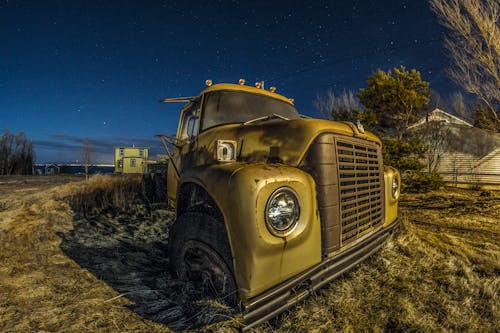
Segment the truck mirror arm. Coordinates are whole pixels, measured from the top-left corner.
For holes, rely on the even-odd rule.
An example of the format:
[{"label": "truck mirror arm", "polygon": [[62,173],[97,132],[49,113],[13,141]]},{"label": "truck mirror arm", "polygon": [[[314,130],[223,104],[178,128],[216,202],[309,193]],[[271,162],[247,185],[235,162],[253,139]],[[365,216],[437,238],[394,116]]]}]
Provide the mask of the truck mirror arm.
[{"label": "truck mirror arm", "polygon": [[182,146],[175,137],[167,135],[163,135],[159,134],[161,135],[155,135],[160,138],[167,154],[167,155],[171,162],[178,177],[180,177],[180,173],[177,167],[173,158],[173,154],[170,150],[167,144],[171,144],[179,148]]}]

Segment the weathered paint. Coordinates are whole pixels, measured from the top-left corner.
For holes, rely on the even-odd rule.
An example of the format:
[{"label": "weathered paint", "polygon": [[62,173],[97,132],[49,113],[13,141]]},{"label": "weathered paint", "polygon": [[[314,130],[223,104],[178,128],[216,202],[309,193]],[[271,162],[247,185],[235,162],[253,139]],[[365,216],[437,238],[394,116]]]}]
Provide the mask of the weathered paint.
[{"label": "weathered paint", "polygon": [[[398,212],[398,201],[399,195],[401,188],[401,179],[400,174],[398,170],[392,167],[385,167],[384,173],[385,193],[385,221],[383,227],[386,227],[396,220]],[[399,185],[396,198],[393,197],[392,192],[392,183],[395,176],[399,181]]]},{"label": "weathered paint", "polygon": [[380,140],[370,132],[364,135],[354,130],[349,124],[317,119],[301,119],[285,121],[279,119],[245,125],[233,124],[220,126],[201,132],[191,143],[192,148],[198,151],[193,160],[186,162],[196,166],[216,163],[213,154],[215,140],[233,140],[238,143],[237,152],[238,161],[247,162],[266,162],[269,157],[271,147],[277,147],[277,154],[281,162],[288,165],[298,166],[312,141],[321,133],[334,133],[354,137],[361,137],[380,144]]},{"label": "weathered paint", "polygon": [[226,83],[222,84],[216,84],[209,87],[202,91],[200,95],[210,92],[222,90],[240,91],[263,95],[271,97],[285,102],[289,104],[293,105],[292,100],[281,95],[267,90],[254,87],[245,85],[233,84],[229,84]]},{"label": "weathered paint", "polygon": [[[181,178],[182,183],[191,182],[202,186],[212,197],[223,213],[232,251],[236,278],[242,300],[248,299],[271,287],[320,262],[321,258],[321,244],[320,223],[317,211],[314,181],[310,175],[296,168],[282,165],[273,165],[261,163],[234,163],[200,167],[189,170]],[[267,201],[275,190],[285,186],[292,188],[298,195],[301,207],[301,213],[298,225],[291,234],[285,238],[273,236],[266,228],[264,212]]]},{"label": "weathered paint", "polygon": [[[248,124],[227,124],[205,130],[174,149],[174,162],[180,173],[180,178],[172,167],[168,171],[168,192],[169,202],[174,208],[180,186],[187,183],[193,183],[203,187],[215,202],[223,214],[233,257],[234,269],[242,300],[247,300],[305,270],[321,261],[321,232],[314,179],[307,173],[297,168],[314,139],[322,133],[333,133],[368,140],[381,145],[380,139],[370,132],[360,133],[354,124],[314,119],[303,119],[289,120],[274,119]],[[284,185],[294,189],[301,201],[301,213],[298,227],[286,238],[273,236],[267,229],[264,217],[265,206],[273,191]],[[207,88],[194,99],[203,105],[204,94],[217,90],[233,90],[265,95],[293,104],[288,98],[262,89],[232,84],[219,84]],[[237,162],[219,163],[214,158],[214,145],[217,140],[233,140],[237,142]],[[388,200],[391,188],[387,183],[394,172],[387,169],[385,175],[385,196],[387,205],[384,227],[396,220],[397,202]],[[180,142],[186,139],[180,135],[181,123],[176,137]],[[189,103],[182,112],[188,109],[193,103]]]}]

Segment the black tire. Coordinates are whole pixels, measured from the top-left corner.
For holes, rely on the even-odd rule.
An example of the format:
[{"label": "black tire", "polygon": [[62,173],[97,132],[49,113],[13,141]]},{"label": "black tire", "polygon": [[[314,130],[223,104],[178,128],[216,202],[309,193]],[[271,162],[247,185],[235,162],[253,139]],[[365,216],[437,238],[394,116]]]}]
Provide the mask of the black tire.
[{"label": "black tire", "polygon": [[198,212],[187,212],[178,218],[170,230],[168,244],[169,248],[170,268],[179,278],[192,281],[196,285],[203,288],[203,291],[231,306],[237,306],[239,302],[239,295],[234,276],[232,257],[230,248],[224,224],[211,216]]},{"label": "black tire", "polygon": [[162,175],[161,173],[155,173],[153,177],[154,186],[155,198],[155,202],[157,202],[162,203],[166,201],[166,180]]}]

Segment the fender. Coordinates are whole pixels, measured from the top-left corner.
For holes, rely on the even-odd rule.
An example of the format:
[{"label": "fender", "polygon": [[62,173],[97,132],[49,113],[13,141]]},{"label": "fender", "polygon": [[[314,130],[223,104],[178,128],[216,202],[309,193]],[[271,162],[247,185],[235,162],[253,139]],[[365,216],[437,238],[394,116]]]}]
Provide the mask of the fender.
[{"label": "fender", "polygon": [[[321,234],[320,221],[316,201],[315,183],[311,176],[298,168],[277,164],[253,163],[230,163],[196,167],[186,171],[180,180],[180,184],[194,183],[202,187],[209,193],[223,215],[233,257],[235,276],[243,302],[305,270],[321,261]],[[298,195],[300,203],[300,216],[297,227],[291,234],[285,237],[274,236],[268,231],[265,221],[265,210],[268,199],[274,191],[283,186],[291,187]]]}]

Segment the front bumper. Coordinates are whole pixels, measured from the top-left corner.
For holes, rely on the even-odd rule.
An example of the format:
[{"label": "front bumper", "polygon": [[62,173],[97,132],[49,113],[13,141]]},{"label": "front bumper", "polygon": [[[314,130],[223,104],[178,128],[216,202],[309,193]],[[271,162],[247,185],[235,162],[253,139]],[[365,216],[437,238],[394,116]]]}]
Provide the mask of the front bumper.
[{"label": "front bumper", "polygon": [[393,223],[386,227],[377,231],[353,246],[335,256],[325,259],[320,263],[273,288],[251,299],[244,304],[244,324],[243,331],[246,331],[276,316],[305,298],[315,291],[334,279],[353,268],[381,248],[393,230],[399,226],[400,220],[396,219]]}]

